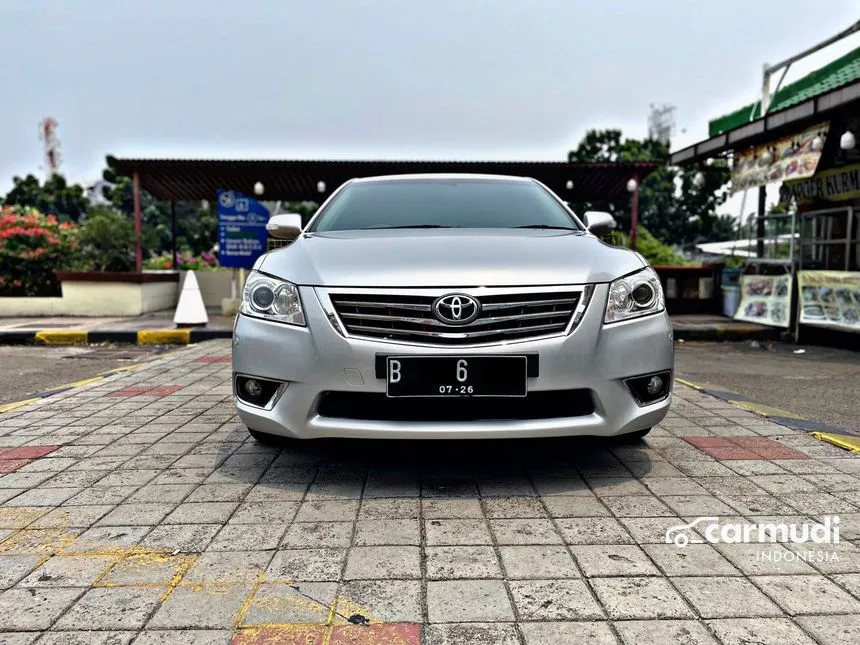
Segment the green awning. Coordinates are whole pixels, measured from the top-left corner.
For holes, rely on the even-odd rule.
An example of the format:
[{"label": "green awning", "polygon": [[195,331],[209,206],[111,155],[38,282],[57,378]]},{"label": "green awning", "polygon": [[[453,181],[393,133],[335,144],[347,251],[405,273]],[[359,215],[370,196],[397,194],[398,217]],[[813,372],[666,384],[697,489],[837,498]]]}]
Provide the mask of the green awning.
[{"label": "green awning", "polygon": [[[780,89],[773,98],[768,114],[808,100],[860,79],[860,46],[840,58]],[[709,137],[716,136],[739,127],[759,118],[761,105],[759,100],[736,111],[713,120],[709,122]]]}]

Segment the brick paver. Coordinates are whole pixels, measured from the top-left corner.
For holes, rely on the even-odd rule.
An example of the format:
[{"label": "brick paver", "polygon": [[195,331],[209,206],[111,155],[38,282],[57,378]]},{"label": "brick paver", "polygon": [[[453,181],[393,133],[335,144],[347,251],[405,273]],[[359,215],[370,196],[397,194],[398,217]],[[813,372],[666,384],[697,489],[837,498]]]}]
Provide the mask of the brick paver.
[{"label": "brick paver", "polygon": [[[640,444],[626,445],[584,440],[439,443],[316,441],[273,447],[256,444],[238,422],[231,404],[229,342],[218,341],[192,346],[131,371],[0,415],[0,643],[269,644],[301,643],[484,644],[521,645],[586,642],[598,644],[856,643],[860,622],[860,458],[680,385],[670,415]],[[690,542],[683,547],[665,539],[668,530],[704,517],[716,517],[716,531],[750,524],[753,539],[787,522],[810,523],[839,515],[839,544],[709,543],[709,520],[682,531]]]}]

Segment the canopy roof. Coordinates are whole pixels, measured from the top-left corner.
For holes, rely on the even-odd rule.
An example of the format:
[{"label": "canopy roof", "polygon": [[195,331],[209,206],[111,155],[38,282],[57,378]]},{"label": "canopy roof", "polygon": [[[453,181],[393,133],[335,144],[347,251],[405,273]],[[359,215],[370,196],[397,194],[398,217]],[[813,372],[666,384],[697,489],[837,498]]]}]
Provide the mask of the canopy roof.
[{"label": "canopy roof", "polygon": [[776,93],[765,117],[760,117],[760,102],[752,103],[730,114],[718,118],[709,123],[710,138],[671,154],[670,164],[681,165],[696,163],[731,150],[739,150],[771,141],[780,136],[790,135],[824,120],[844,118],[846,114],[854,114],[860,99],[860,47],[791,84]]},{"label": "canopy roof", "polygon": [[[325,196],[349,179],[382,175],[424,173],[473,173],[524,176],[538,179],[564,199],[588,201],[618,199],[625,193],[628,180],[635,176],[640,180],[657,168],[659,164],[652,162],[618,163],[593,163],[502,161],[343,161],[305,160],[208,160],[186,159],[118,159],[109,155],[107,165],[120,176],[132,177],[136,172],[142,187],[158,199],[178,201],[213,200],[218,189],[231,189],[251,195],[256,181],[264,185],[263,199],[290,201],[320,201],[319,182],[325,183]],[[566,188],[568,181],[573,181],[573,191]]]},{"label": "canopy roof", "polygon": [[[777,91],[773,96],[769,112],[775,112],[803,102],[860,79],[860,46],[851,52],[790,84]],[[761,116],[761,101],[757,101],[727,115],[720,117],[709,122],[709,136],[712,137],[745,124]]]}]

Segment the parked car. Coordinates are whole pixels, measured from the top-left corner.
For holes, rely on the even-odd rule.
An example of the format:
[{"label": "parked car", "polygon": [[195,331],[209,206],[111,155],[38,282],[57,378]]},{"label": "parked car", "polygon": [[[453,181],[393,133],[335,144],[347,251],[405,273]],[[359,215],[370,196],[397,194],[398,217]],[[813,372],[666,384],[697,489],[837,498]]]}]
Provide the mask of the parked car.
[{"label": "parked car", "polygon": [[248,277],[234,331],[233,361],[235,405],[254,438],[266,441],[274,436],[298,438],[513,438],[585,435],[641,437],[665,416],[670,405],[674,359],[672,331],[658,277],[639,254],[598,240],[616,225],[609,213],[587,212],[581,221],[553,191],[534,179],[498,176],[429,174],[351,179],[334,192],[302,231],[298,215],[272,216],[267,227],[274,236],[295,242],[261,256]]}]

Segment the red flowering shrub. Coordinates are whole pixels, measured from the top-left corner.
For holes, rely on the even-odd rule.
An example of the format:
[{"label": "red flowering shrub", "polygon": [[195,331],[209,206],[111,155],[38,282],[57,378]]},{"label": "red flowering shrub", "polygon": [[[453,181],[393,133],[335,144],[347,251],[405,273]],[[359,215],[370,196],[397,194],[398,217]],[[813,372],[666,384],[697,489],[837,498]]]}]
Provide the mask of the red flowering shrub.
[{"label": "red flowering shrub", "polygon": [[55,272],[70,268],[74,262],[79,249],[78,228],[72,223],[60,223],[53,215],[44,215],[34,208],[14,206],[5,206],[0,209],[0,296],[60,296],[61,290]]}]

